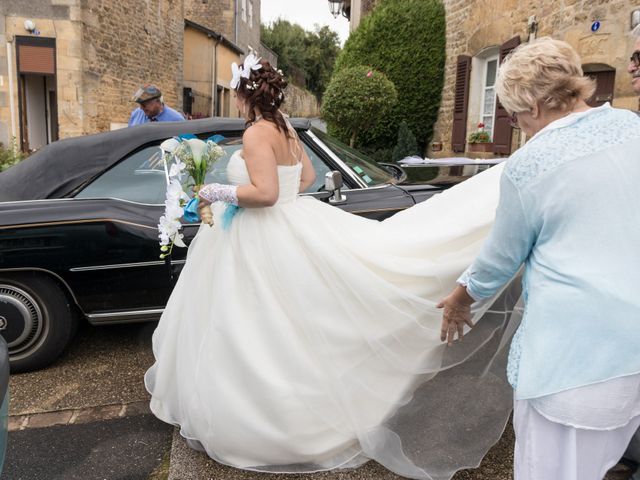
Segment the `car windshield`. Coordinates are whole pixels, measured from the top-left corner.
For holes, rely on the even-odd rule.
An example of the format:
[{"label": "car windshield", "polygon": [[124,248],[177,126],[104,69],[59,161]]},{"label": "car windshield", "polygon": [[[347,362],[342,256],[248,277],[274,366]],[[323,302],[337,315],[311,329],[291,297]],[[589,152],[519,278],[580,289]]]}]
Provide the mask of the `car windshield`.
[{"label": "car windshield", "polygon": [[375,161],[364,154],[348,146],[314,127],[310,130],[334,153],[342,160],[346,163],[349,168],[369,186],[373,186],[388,183],[394,183],[395,179],[393,175],[378,165]]}]

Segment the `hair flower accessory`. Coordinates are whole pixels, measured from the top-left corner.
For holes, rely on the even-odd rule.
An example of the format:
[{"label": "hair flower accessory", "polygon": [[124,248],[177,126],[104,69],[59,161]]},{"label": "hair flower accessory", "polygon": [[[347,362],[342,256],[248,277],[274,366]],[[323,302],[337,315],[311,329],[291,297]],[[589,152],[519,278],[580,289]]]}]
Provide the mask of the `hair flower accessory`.
[{"label": "hair flower accessory", "polygon": [[234,62],[232,65],[232,78],[230,82],[231,88],[236,89],[240,86],[241,78],[249,79],[252,70],[258,70],[263,67],[260,62],[261,58],[256,56],[251,52],[245,59],[243,65],[239,65]]}]

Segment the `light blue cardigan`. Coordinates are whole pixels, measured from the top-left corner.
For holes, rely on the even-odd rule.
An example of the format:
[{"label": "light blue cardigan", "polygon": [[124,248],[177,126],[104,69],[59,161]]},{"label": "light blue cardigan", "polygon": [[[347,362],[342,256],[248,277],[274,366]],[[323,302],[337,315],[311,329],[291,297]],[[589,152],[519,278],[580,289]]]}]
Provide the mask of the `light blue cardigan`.
[{"label": "light blue cardigan", "polygon": [[508,369],[509,381],[516,390],[516,399],[533,398],[640,372],[640,118],[630,111],[614,109],[607,104],[582,114],[574,114],[554,122],[538,133],[507,161],[501,180],[501,195],[493,228],[477,259],[458,280],[475,300],[491,297],[525,264],[523,281],[525,305],[524,318],[512,341]]}]

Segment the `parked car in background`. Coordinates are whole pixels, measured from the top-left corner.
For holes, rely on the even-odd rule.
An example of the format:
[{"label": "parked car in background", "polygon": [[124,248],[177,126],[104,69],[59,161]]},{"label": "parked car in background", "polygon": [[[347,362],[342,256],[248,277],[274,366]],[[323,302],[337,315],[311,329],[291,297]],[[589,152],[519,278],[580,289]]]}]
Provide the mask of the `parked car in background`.
[{"label": "parked car in background", "polygon": [[[211,118],[177,123],[152,123],[133,128],[54,142],[0,175],[0,319],[5,319],[0,331],[7,342],[12,372],[26,371],[44,367],[58,357],[74,334],[78,321],[85,320],[95,325],[157,320],[161,314],[186,258],[186,249],[174,249],[171,257],[160,261],[157,231],[158,218],[163,214],[166,182],[159,144],[167,138],[190,132],[204,139],[215,134],[225,137],[219,142],[226,154],[209,175],[208,182],[226,182],[226,165],[232,153],[242,147],[243,120]],[[426,175],[427,180],[411,180],[401,166],[377,164],[364,155],[312,127],[307,119],[292,120],[316,171],[317,181],[301,195],[309,195],[349,212],[379,221],[426,199],[477,172],[453,174],[440,165]],[[187,245],[195,235],[199,225],[184,223],[183,231]]]}]

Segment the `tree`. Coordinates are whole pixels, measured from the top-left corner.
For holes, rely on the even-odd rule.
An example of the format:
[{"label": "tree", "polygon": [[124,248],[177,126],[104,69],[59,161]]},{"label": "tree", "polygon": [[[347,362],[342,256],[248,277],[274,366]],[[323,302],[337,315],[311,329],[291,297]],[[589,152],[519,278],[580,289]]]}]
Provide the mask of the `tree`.
[{"label": "tree", "polygon": [[303,86],[312,92],[320,99],[331,77],[336,59],[340,51],[338,34],[326,26],[318,27],[313,32],[305,31],[301,26],[279,19],[267,26],[261,25],[262,42],[275,52],[278,56],[278,65],[288,77],[295,79],[301,71]]},{"label": "tree", "polygon": [[411,131],[406,121],[402,119],[398,132],[398,140],[396,146],[393,151],[392,158],[395,162],[407,157],[420,154],[420,150],[415,136]]},{"label": "tree", "polygon": [[445,50],[445,15],[443,3],[438,0],[383,0],[377,8],[364,19],[356,31],[351,34],[336,62],[334,76],[343,69],[359,65],[369,65],[387,75],[397,88],[398,100],[396,107],[377,126],[361,137],[361,142],[368,147],[377,148],[394,145],[401,120],[405,120],[410,130],[414,133],[422,149],[430,139],[439,109],[444,76]]},{"label": "tree", "polygon": [[322,109],[323,117],[329,122],[337,126],[344,141],[348,140],[351,147],[355,146],[358,137],[365,129],[374,128],[381,119],[391,111],[397,101],[397,91],[392,82],[383,74],[363,65],[344,69],[334,75],[325,93]]}]

